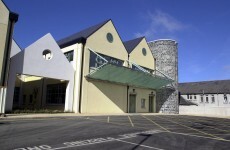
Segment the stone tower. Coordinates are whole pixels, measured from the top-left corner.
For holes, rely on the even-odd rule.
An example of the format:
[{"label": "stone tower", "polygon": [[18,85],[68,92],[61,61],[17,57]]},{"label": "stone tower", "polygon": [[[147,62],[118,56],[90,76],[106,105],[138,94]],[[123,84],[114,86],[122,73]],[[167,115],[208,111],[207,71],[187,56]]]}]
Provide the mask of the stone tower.
[{"label": "stone tower", "polygon": [[[178,44],[176,41],[168,39],[164,39],[162,40],[158,40],[149,42],[148,44],[153,54],[153,55],[156,59],[156,69],[163,73],[175,81],[171,84],[161,89],[157,90],[156,97],[156,105],[157,112],[168,113],[178,113],[179,109],[178,108]],[[163,76],[162,75],[162,74],[156,71],[157,75]]]}]

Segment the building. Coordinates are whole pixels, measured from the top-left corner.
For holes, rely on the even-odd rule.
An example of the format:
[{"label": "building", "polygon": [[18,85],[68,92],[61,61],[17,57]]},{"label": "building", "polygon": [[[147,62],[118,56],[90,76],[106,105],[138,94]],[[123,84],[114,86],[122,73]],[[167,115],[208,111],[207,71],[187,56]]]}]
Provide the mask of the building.
[{"label": "building", "polygon": [[148,44],[154,56],[156,61],[156,65],[157,75],[162,76],[166,76],[174,81],[173,83],[157,90],[156,91],[156,102],[157,112],[168,113],[179,113],[178,102],[178,44],[175,40],[167,39],[159,39],[161,40],[157,40],[149,42]]},{"label": "building", "polygon": [[15,108],[49,108],[60,109],[66,111],[78,113],[118,113],[157,112],[156,107],[156,90],[161,88],[173,82],[174,81],[166,76],[161,76],[156,74],[156,70],[155,59],[144,37],[139,38],[124,42],[121,39],[111,19],[105,21],[62,39],[57,42],[49,33],[29,46],[22,51],[16,45],[12,49],[16,54],[11,57],[11,63],[9,81],[9,92],[7,94],[6,111],[11,111]]},{"label": "building", "polygon": [[204,114],[213,115],[230,116],[230,80],[219,80],[215,81],[209,81],[197,82],[183,83],[179,83],[180,101],[180,113],[187,114]]},{"label": "building", "polygon": [[18,14],[11,12],[7,6],[6,6],[2,0],[0,2],[0,114],[3,114],[5,110],[4,109],[7,88],[8,75],[9,71],[9,65],[11,50],[13,30],[14,30],[14,24],[17,22],[18,18]]}]

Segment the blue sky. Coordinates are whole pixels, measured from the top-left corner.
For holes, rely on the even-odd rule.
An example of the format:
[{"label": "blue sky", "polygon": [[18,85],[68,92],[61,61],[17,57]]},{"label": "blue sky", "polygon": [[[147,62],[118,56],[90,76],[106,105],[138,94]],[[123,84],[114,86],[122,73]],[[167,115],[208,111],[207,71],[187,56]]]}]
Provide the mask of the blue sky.
[{"label": "blue sky", "polygon": [[230,0],[3,0],[11,10],[19,14],[19,20],[15,27],[14,38],[23,49],[47,33],[51,33],[56,40],[58,40],[92,25],[99,23],[107,19],[112,19],[123,41],[129,40],[139,36],[145,35],[148,41],[160,39],[173,39],[178,42],[179,60],[179,82],[186,82],[230,79]]}]

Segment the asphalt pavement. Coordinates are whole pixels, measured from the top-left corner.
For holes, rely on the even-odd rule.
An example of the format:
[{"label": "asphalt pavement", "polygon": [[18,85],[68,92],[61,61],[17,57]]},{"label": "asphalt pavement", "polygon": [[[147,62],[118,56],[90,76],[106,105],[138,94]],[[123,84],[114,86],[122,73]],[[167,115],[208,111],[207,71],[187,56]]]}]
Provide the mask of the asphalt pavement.
[{"label": "asphalt pavement", "polygon": [[105,116],[68,116],[49,118],[35,118],[13,119],[0,119],[0,150],[9,150],[13,149],[20,150],[36,150],[79,149],[87,150],[92,149],[112,149],[137,150],[141,149],[174,150],[184,149],[189,150],[207,150],[214,149],[218,150],[223,149],[230,150],[230,119],[224,118],[217,118],[193,116],[173,115],[145,115],[137,114],[139,115]]}]

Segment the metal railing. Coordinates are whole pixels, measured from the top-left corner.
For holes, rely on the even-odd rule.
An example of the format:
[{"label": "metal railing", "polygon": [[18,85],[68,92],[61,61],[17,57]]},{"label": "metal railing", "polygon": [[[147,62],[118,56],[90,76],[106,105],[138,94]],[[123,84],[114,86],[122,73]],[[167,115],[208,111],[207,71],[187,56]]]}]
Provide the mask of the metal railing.
[{"label": "metal railing", "polygon": [[89,75],[93,74],[94,73],[105,65],[108,64],[108,60],[107,60],[96,52],[90,48],[87,49],[92,52],[102,59],[103,60],[106,62],[104,63],[98,67],[96,67],[93,71],[88,74]]}]

